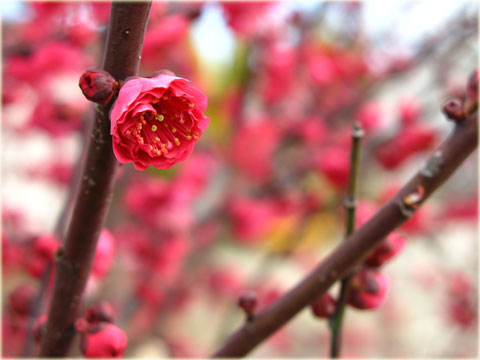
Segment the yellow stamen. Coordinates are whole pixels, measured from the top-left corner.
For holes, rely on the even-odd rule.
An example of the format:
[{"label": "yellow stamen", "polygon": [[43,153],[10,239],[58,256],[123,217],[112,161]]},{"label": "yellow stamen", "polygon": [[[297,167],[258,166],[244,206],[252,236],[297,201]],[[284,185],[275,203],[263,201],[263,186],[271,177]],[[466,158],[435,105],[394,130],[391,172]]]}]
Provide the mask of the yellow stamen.
[{"label": "yellow stamen", "polygon": [[174,140],[175,143],[178,147],[180,144],[180,140],[179,139],[175,137]]},{"label": "yellow stamen", "polygon": [[152,125],[151,129],[152,131],[156,131],[157,130],[157,126],[156,125]]},{"label": "yellow stamen", "polygon": [[157,115],[156,117],[155,115],[155,119],[161,122],[162,121],[164,120],[164,115]]}]

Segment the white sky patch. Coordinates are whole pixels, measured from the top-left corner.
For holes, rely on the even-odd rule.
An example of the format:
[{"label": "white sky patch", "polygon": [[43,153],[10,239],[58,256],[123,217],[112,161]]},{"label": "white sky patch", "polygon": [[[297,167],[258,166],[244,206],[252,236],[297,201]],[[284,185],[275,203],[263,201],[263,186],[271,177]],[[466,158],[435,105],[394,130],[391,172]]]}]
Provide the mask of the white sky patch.
[{"label": "white sky patch", "polygon": [[201,16],[192,28],[192,38],[196,48],[200,50],[200,53],[203,59],[210,62],[219,63],[224,63],[229,62],[233,54],[235,43],[235,36],[232,31],[228,28],[225,21],[220,7],[214,3],[207,3],[202,12]]}]

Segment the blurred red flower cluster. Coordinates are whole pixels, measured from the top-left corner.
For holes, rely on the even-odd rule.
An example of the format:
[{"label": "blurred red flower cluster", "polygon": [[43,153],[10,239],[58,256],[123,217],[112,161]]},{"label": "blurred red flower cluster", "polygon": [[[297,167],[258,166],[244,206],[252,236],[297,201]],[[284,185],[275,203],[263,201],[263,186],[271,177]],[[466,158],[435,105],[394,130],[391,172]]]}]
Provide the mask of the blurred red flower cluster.
[{"label": "blurred red flower cluster", "polygon": [[[144,356],[151,342],[156,344],[149,357],[205,357],[244,317],[237,304],[250,316],[269,305],[324,258],[328,251],[344,237],[341,212],[350,174],[351,126],[357,121],[364,129],[355,226],[365,224],[423,161],[447,131],[437,104],[450,96],[458,75],[455,71],[437,71],[438,56],[424,60],[426,50],[408,55],[383,51],[361,26],[363,3],[314,3],[311,8],[290,7],[281,2],[153,2],[143,48],[140,76],[124,83],[110,112],[113,149],[121,165],[106,227],[100,235],[81,313],[75,326],[81,340],[73,355],[96,357]],[[34,2],[24,4],[30,15],[21,21],[4,24],[2,122],[7,158],[2,219],[2,258],[4,311],[2,317],[2,356],[17,357],[37,349],[44,328],[56,265],[79,181],[79,170],[94,112],[78,87],[80,75],[100,61],[111,4],[99,2]],[[466,250],[456,249],[462,262],[441,254],[434,271],[449,273],[452,267],[464,266],[442,290],[448,301],[442,308],[447,328],[452,322],[471,335],[476,323],[476,299],[470,265],[478,261],[473,235],[478,218],[475,172],[469,169],[394,233],[366,257],[353,276],[347,303],[357,310],[375,309],[386,318],[393,318],[395,305],[407,313],[414,303],[397,305],[395,295],[403,282],[416,283],[410,270],[434,254],[447,253],[445,242],[465,243]],[[326,338],[325,328],[307,326],[308,332],[289,326],[275,334],[260,351],[265,356],[325,356],[318,340]],[[194,36],[213,10],[222,17],[221,28],[210,31],[228,33],[234,45],[229,60],[209,63],[206,53]],[[378,325],[379,334],[366,331],[359,345],[349,334],[362,331],[362,325],[352,324],[346,343],[348,354],[369,357],[377,344],[388,344],[379,338],[403,324],[397,324]],[[408,84],[394,85],[399,76],[415,73],[422,63],[432,68],[429,79],[436,82],[435,100],[409,89]],[[330,292],[311,304],[315,317],[328,318],[335,312],[336,300]],[[43,201],[42,190],[66,205],[60,210]],[[424,48],[450,44],[440,37],[425,40]],[[412,256],[412,264],[398,258]],[[333,26],[330,17],[345,26]],[[45,222],[41,216],[47,214],[53,221]],[[40,187],[22,191],[32,183]],[[371,60],[380,56],[382,66]],[[108,93],[106,104],[116,98]]]}]

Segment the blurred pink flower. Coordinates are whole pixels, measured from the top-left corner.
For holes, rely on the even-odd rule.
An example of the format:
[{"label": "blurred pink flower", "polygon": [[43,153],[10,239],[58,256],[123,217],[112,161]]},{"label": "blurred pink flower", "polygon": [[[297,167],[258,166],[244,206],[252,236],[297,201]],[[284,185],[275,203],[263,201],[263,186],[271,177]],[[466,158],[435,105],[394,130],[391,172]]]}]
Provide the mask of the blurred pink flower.
[{"label": "blurred pink flower", "polygon": [[382,110],[380,104],[376,102],[369,102],[360,107],[357,111],[355,117],[367,134],[371,133],[373,131],[377,130],[381,124]]},{"label": "blurred pink flower", "polygon": [[315,147],[321,144],[327,137],[328,133],[328,129],[324,119],[320,117],[316,116],[310,116],[305,118],[298,122],[295,122],[289,125],[287,132],[294,135],[299,137],[301,141],[308,145],[315,146]]},{"label": "blurred pink flower", "polygon": [[44,98],[39,100],[38,104],[33,112],[29,123],[20,131],[29,131],[33,128],[39,128],[47,132],[52,136],[57,137],[71,134],[72,132],[80,129],[83,121],[78,112],[78,110],[68,104],[56,104],[46,98]]},{"label": "blurred pink flower", "polygon": [[99,280],[103,279],[109,271],[112,264],[115,252],[115,240],[111,233],[107,230],[103,229],[100,235],[97,246],[90,276],[92,276]]},{"label": "blurred pink flower", "polygon": [[225,15],[228,24],[239,37],[250,37],[258,34],[260,27],[265,24],[266,20],[265,18],[268,10],[275,4],[275,2],[265,1],[266,2],[252,1],[245,2],[235,1],[230,1],[226,2],[221,2],[220,4]]},{"label": "blurred pink flower", "polygon": [[231,157],[233,164],[249,177],[254,180],[259,181],[265,181],[270,177],[272,170],[272,158],[280,140],[280,133],[278,127],[273,124],[269,119],[263,119],[245,124],[239,130],[235,132],[231,147]]},{"label": "blurred pink flower", "polygon": [[477,297],[478,293],[476,289],[474,279],[470,278],[466,273],[456,272],[451,275],[448,280],[448,315],[450,320],[454,323],[466,328],[473,327],[478,322]]},{"label": "blurred pink flower", "polygon": [[160,243],[154,251],[152,258],[152,266],[149,270],[156,273],[161,282],[168,286],[174,283],[181,272],[183,264],[190,252],[191,246],[188,238],[180,236],[172,236],[167,238]]},{"label": "blurred pink flower", "polygon": [[143,46],[142,55],[142,62],[145,62],[149,66],[153,66],[158,67],[167,65],[163,63],[159,64],[165,56],[165,53],[171,52],[171,48],[186,38],[189,28],[189,22],[187,18],[181,15],[175,14],[162,18],[147,29]]},{"label": "blurred pink flower", "polygon": [[272,224],[273,220],[277,217],[277,213],[275,203],[267,199],[258,199],[236,196],[230,199],[227,206],[227,210],[230,216],[232,226],[232,230],[235,236],[243,243],[252,243],[263,240],[260,237],[265,234]]},{"label": "blurred pink flower", "polygon": [[437,135],[436,131],[421,125],[412,125],[401,129],[401,130],[396,136],[376,149],[376,156],[378,160],[385,168],[390,169],[396,168],[406,161],[413,154],[433,148],[437,139]]},{"label": "blurred pink flower", "polygon": [[207,284],[209,287],[211,292],[214,297],[225,297],[234,299],[238,297],[242,291],[245,285],[244,279],[241,277],[240,273],[233,268],[227,267],[216,267],[218,268],[209,269],[207,273]]},{"label": "blurred pink flower", "polygon": [[191,197],[192,193],[190,189],[185,189],[175,183],[169,183],[161,179],[151,179],[147,178],[137,180],[127,188],[124,199],[127,210],[143,223],[153,228],[168,231],[184,231],[192,224],[193,218],[191,207]]},{"label": "blurred pink flower", "polygon": [[264,76],[262,94],[265,102],[269,104],[277,102],[289,97],[296,83],[296,79],[293,74],[298,60],[297,54],[293,48],[276,45],[270,45],[265,50],[266,53],[264,57],[265,64],[262,73]]},{"label": "blurred pink flower", "polygon": [[44,44],[36,49],[33,53],[28,56],[12,56],[5,60],[5,76],[27,82],[32,86],[37,87],[54,74],[65,71],[70,72],[77,72],[79,77],[84,68],[93,61],[88,57],[78,48],[66,42],[57,41]]},{"label": "blurred pink flower", "polygon": [[203,93],[188,84],[187,80],[177,77],[163,74],[152,78],[135,78],[128,81],[121,87],[117,98],[110,113],[111,125],[111,133],[113,137],[113,150],[120,163],[133,162],[136,169],[144,170],[150,165],[163,169],[169,168],[179,161],[185,160],[192,152],[194,144],[208,125],[209,120],[204,114],[207,104],[207,98]]},{"label": "blurred pink flower", "polygon": [[418,101],[412,98],[405,98],[400,101],[398,105],[398,110],[401,122],[403,126],[408,126],[416,124],[420,118],[421,112],[421,107]]},{"label": "blurred pink flower", "polygon": [[316,159],[316,167],[329,181],[334,187],[341,189],[348,185],[350,162],[350,154],[348,149],[340,146],[333,146],[328,148],[323,149]]}]

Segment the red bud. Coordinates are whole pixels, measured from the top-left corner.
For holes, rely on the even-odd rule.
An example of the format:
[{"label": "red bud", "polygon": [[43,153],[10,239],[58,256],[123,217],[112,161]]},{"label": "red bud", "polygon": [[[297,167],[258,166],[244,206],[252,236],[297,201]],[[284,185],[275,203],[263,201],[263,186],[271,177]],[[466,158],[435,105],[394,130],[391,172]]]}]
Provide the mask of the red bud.
[{"label": "red bud", "polygon": [[8,301],[9,309],[16,314],[24,316],[28,315],[30,312],[32,304],[37,292],[34,286],[30,284],[25,284],[17,287],[9,296]]},{"label": "red bud", "polygon": [[118,85],[114,78],[107,72],[101,70],[93,69],[89,69],[80,77],[79,85],[84,95],[87,99],[96,103],[103,104],[108,104],[111,100],[114,94],[118,87]]},{"label": "red bud", "polygon": [[111,323],[114,321],[113,310],[112,306],[108,303],[103,301],[99,303],[92,306],[87,309],[85,314],[85,318],[89,323],[102,322],[107,322]]},{"label": "red bud", "polygon": [[442,108],[442,112],[446,115],[447,118],[456,122],[460,121],[464,118],[463,105],[461,100],[457,98],[452,99],[448,100],[443,104]]},{"label": "red bud", "polygon": [[327,318],[331,316],[332,316],[335,311],[336,307],[336,302],[330,294],[326,293],[320,297],[314,302],[311,305],[312,310],[314,315],[319,318]]},{"label": "red bud", "polygon": [[250,291],[240,296],[238,300],[238,306],[242,309],[243,309],[247,316],[253,316],[254,313],[258,302],[256,293],[252,291]]},{"label": "red bud", "polygon": [[371,309],[378,308],[382,303],[385,298],[389,284],[388,277],[384,274],[373,269],[363,268],[355,274],[352,280],[351,287],[348,300],[348,304],[358,309]]},{"label": "red bud", "polygon": [[127,345],[127,337],[124,331],[115,325],[107,323],[102,323],[106,326],[91,326],[83,336],[81,346],[81,351],[86,358],[118,358],[122,357]]}]

